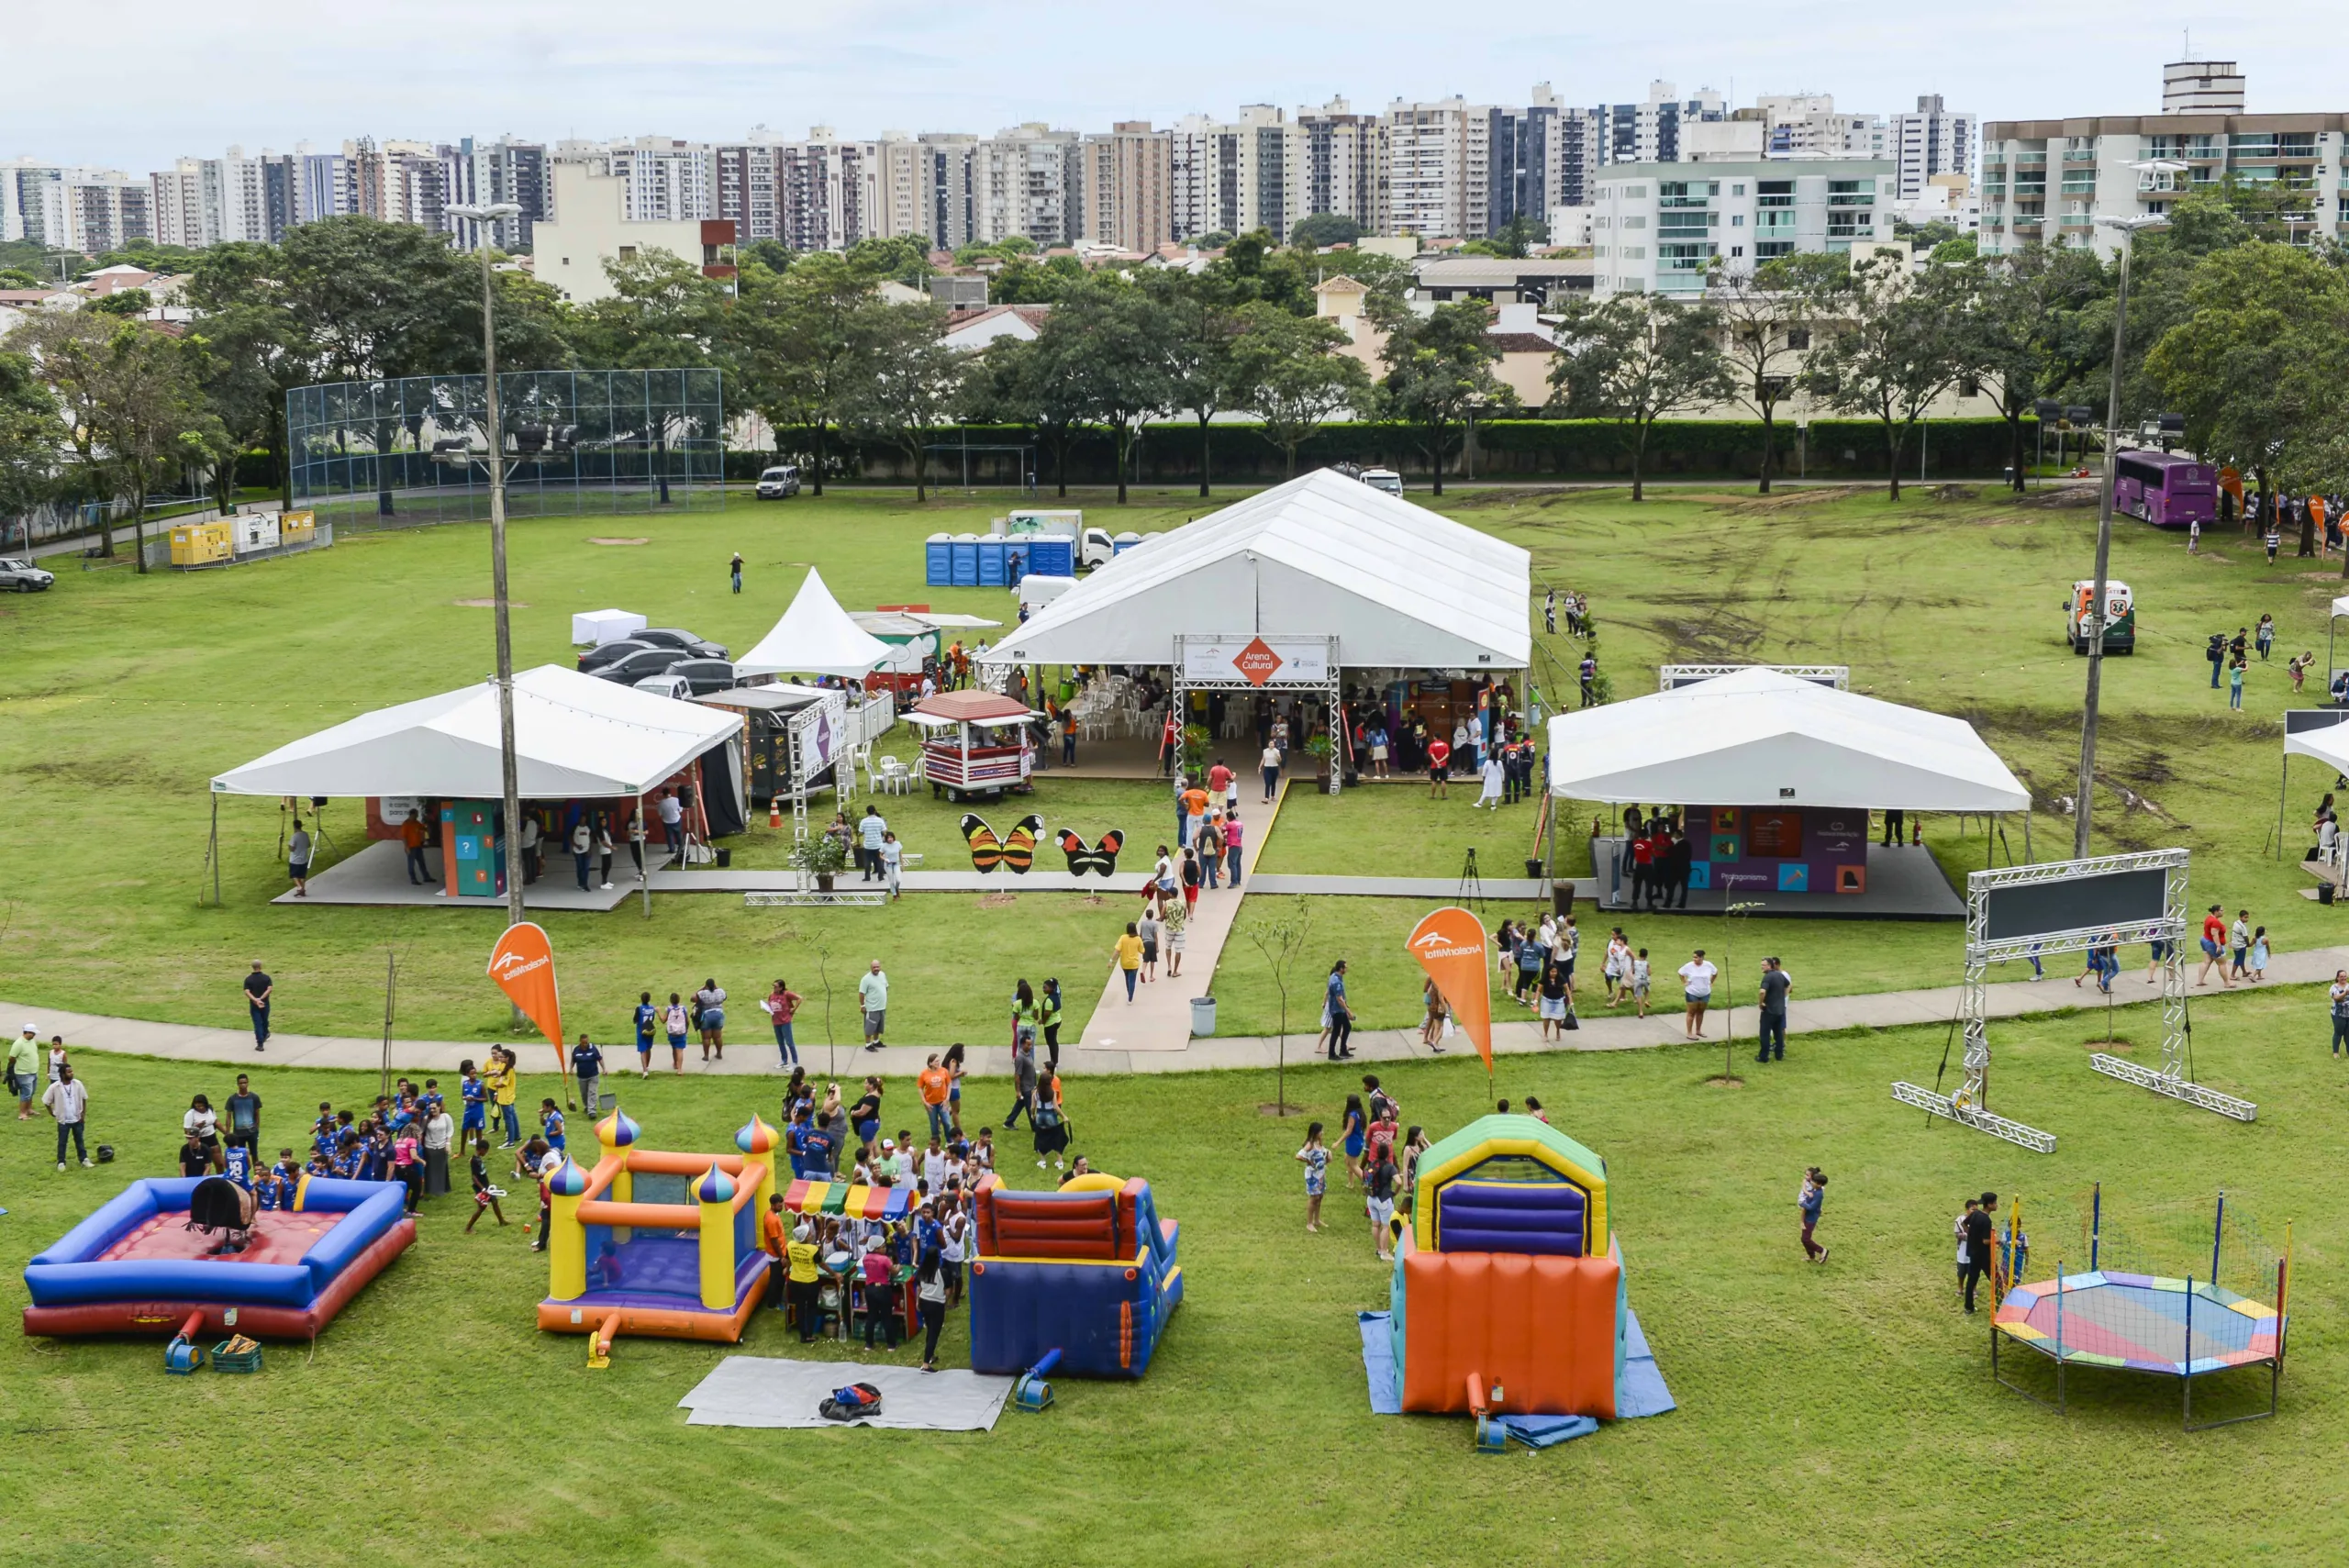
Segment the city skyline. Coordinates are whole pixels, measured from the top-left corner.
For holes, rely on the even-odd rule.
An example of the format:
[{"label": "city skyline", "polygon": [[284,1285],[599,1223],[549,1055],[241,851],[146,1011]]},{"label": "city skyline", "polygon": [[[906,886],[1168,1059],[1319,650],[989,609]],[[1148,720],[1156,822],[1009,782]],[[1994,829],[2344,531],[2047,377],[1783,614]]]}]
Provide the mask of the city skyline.
[{"label": "city skyline", "polygon": [[[2256,111],[2318,110],[2332,89],[2320,53],[2286,46],[2285,20],[2154,0],[2131,33],[2086,51],[2029,51],[2006,41],[2032,33],[2021,0],[1993,0],[1968,12],[1961,33],[1920,44],[1915,24],[1866,20],[1816,4],[1764,15],[1705,0],[1676,12],[1671,39],[1600,17],[1580,31],[1436,31],[1416,11],[1369,0],[1343,26],[1209,0],[1151,39],[1147,71],[1133,70],[1134,28],[1087,7],[1040,11],[982,0],[960,12],[952,39],[866,5],[822,4],[781,23],[728,17],[724,35],[646,36],[640,10],[593,0],[561,7],[532,0],[505,7],[484,30],[477,9],[430,0],[403,10],[397,39],[328,36],[284,0],[236,0],[201,14],[136,0],[112,15],[102,44],[76,17],[48,7],[12,25],[13,87],[0,106],[0,158],[30,155],[144,173],[191,152],[333,144],[347,137],[606,139],[655,132],[697,141],[739,141],[755,126],[791,139],[819,124],[862,139],[891,130],[986,133],[1031,121],[1083,131],[1265,102],[1289,109],[1342,95],[1365,113],[1396,99],[1520,103],[1531,83],[1546,79],[1567,105],[1637,98],[1655,77],[1750,102],[1762,93],[1827,92],[1848,110],[1889,115],[1931,92],[1987,119],[2150,112],[2160,64],[2187,50],[2243,62]],[[103,59],[110,91],[90,92],[93,58]]]}]

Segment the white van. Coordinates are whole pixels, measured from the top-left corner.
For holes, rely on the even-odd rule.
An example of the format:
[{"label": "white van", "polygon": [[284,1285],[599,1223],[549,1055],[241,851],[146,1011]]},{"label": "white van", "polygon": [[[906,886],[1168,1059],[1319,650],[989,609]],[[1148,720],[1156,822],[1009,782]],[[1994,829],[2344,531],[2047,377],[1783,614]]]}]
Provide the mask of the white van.
[{"label": "white van", "polygon": [[1395,495],[1402,495],[1404,487],[1400,475],[1394,471],[1382,468],[1373,468],[1363,471],[1359,477],[1361,482],[1373,488]]},{"label": "white van", "polygon": [[755,490],[755,497],[762,500],[788,498],[796,495],[801,487],[800,471],[794,465],[784,464],[768,467],[760,474]]}]

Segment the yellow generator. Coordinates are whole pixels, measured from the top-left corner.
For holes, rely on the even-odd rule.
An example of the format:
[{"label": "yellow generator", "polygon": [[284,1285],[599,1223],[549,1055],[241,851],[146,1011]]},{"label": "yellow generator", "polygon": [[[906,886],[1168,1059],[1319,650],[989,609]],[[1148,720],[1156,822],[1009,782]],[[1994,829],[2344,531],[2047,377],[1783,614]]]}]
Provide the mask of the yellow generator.
[{"label": "yellow generator", "polygon": [[206,565],[230,560],[234,551],[231,525],[224,520],[175,526],[171,531],[171,562],[176,568]]},{"label": "yellow generator", "polygon": [[282,545],[308,542],[315,538],[316,528],[314,512],[306,510],[283,512],[280,518],[279,541]]}]

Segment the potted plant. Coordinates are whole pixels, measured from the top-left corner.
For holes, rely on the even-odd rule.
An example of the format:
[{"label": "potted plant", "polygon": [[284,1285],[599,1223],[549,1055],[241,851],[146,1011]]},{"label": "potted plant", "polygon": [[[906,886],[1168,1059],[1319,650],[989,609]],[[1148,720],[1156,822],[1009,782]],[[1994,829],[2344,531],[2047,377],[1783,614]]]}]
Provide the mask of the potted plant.
[{"label": "potted plant", "polygon": [[1309,737],[1305,743],[1306,751],[1316,759],[1316,781],[1326,786],[1330,776],[1331,758],[1333,749],[1330,737],[1325,733],[1318,733]]},{"label": "potted plant", "polygon": [[827,834],[818,834],[795,844],[788,853],[787,863],[794,869],[812,875],[818,890],[833,891],[835,875],[846,867],[848,858],[846,847],[838,839]]}]

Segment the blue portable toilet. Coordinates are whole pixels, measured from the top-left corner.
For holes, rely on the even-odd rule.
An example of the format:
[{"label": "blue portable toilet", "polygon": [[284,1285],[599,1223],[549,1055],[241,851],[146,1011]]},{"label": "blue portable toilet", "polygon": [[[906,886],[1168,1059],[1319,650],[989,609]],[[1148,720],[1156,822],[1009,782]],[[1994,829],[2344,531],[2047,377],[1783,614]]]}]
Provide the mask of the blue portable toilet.
[{"label": "blue portable toilet", "polygon": [[1006,573],[1009,541],[1000,537],[982,536],[976,539],[978,585],[993,587],[1007,587]]},{"label": "blue portable toilet", "polygon": [[974,587],[980,584],[979,542],[977,536],[966,533],[955,536],[952,543],[952,582],[954,587]]},{"label": "blue portable toilet", "polygon": [[1074,541],[1064,537],[1038,537],[1020,541],[1026,549],[1021,575],[1074,576]]},{"label": "blue portable toilet", "polygon": [[952,586],[952,536],[942,531],[930,535],[925,544],[926,586]]},{"label": "blue portable toilet", "polygon": [[1130,549],[1141,542],[1141,535],[1128,530],[1116,536],[1114,541],[1114,553],[1121,555]]}]

